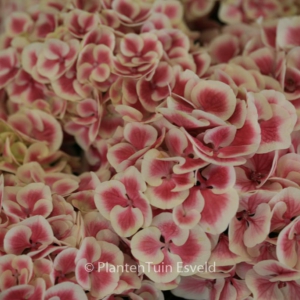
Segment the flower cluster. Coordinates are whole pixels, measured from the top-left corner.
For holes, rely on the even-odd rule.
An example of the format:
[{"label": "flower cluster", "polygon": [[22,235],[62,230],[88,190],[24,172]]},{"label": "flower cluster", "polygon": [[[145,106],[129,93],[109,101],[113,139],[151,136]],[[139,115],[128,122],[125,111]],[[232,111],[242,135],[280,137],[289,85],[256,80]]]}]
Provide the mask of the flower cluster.
[{"label": "flower cluster", "polygon": [[60,300],[164,300],[164,290],[184,299],[228,300],[267,300],[300,299],[300,33],[299,1],[258,0],[205,0],[40,0],[14,1],[0,0],[0,300]]}]

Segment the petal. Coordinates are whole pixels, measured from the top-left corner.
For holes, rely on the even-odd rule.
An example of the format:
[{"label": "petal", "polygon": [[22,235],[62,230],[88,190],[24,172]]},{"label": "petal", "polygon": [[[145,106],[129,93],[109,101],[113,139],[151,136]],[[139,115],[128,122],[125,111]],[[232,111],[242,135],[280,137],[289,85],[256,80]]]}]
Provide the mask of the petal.
[{"label": "petal", "polygon": [[211,56],[214,63],[225,63],[238,54],[239,50],[239,43],[237,38],[232,35],[228,34],[224,34],[219,36],[214,39],[213,40],[209,47],[209,52]]},{"label": "petal", "polygon": [[121,41],[120,45],[120,49],[124,55],[125,54],[127,56],[134,56],[140,53],[144,45],[143,40],[141,37],[135,34],[129,33],[131,34],[127,34]]},{"label": "petal", "polygon": [[75,273],[77,281],[80,285],[80,286],[86,290],[90,290],[91,286],[91,282],[90,273],[87,271],[86,266],[86,265],[91,263],[86,259],[79,259],[76,264],[75,271]]},{"label": "petal", "polygon": [[114,179],[121,181],[123,183],[130,198],[134,198],[140,190],[141,191],[145,191],[147,187],[140,173],[137,168],[136,168],[132,166],[128,168],[123,172],[119,173],[114,176]]},{"label": "petal", "polygon": [[64,300],[88,300],[88,299],[83,289],[78,285],[71,282],[63,282],[51,287],[46,291],[45,296],[45,300],[57,299]]},{"label": "petal", "polygon": [[67,274],[75,271],[75,266],[76,268],[75,261],[75,260],[78,250],[74,248],[70,248],[62,251],[55,257],[53,266],[54,266],[55,269],[62,272],[63,274]]},{"label": "petal", "polygon": [[211,190],[202,190],[202,195],[205,199],[205,203],[204,208],[201,214],[200,224],[203,229],[207,232],[214,234],[220,233],[226,229],[230,221],[235,214],[238,208],[238,202],[239,198],[237,192],[233,189],[228,189],[225,193],[221,194],[216,194]]},{"label": "petal", "polygon": [[92,263],[96,261],[100,258],[101,254],[101,249],[99,244],[94,237],[85,237],[82,242],[79,250],[76,257],[75,261],[76,265],[81,259],[86,259],[88,263]]},{"label": "petal", "polygon": [[107,158],[111,165],[117,170],[121,171],[118,167],[118,165],[122,164],[124,162],[128,159],[134,154],[136,153],[136,149],[131,145],[127,143],[120,143],[115,145],[108,149]]},{"label": "petal", "polygon": [[[278,115],[273,117],[267,121],[263,121],[260,123],[261,129],[261,144],[259,148],[257,153],[263,153],[270,152],[276,150],[286,149],[291,143],[289,134],[286,134],[286,132],[291,132],[293,126],[291,127],[290,119],[288,114],[276,107],[275,113]],[[281,112],[279,116],[279,111]]]},{"label": "petal", "polygon": [[[293,237],[296,233],[293,232],[293,229],[295,222],[300,221],[296,219],[295,220],[285,227],[280,233],[278,237],[278,240],[276,249],[276,253],[280,262],[285,264],[286,265],[291,268],[296,267],[299,255],[297,249],[297,241],[295,241]],[[292,234],[292,239],[291,237]]]},{"label": "petal", "polygon": [[51,192],[50,188],[44,184],[42,183],[32,183],[24,187],[17,193],[16,198],[19,204],[20,204],[24,207],[32,210],[38,201],[43,199],[52,201]]},{"label": "petal", "polygon": [[54,238],[52,229],[50,225],[46,219],[44,217],[40,216],[34,216],[32,217],[27,219],[21,222],[20,225],[24,225],[30,228],[32,233],[31,235],[31,239],[33,243],[40,243],[43,245],[48,245],[52,243]]},{"label": "petal", "polygon": [[175,207],[180,204],[187,198],[189,194],[189,190],[179,191],[181,192],[172,191],[175,187],[174,183],[172,181],[168,180],[164,180],[162,184],[160,186],[154,187],[149,186],[145,193],[149,200],[151,205],[158,208],[165,209],[170,209]]},{"label": "petal", "polygon": [[228,237],[222,234],[221,234],[219,238],[218,242],[214,249],[213,249],[210,257],[208,263],[214,264],[212,263],[214,263],[219,266],[225,266],[234,265],[243,261],[244,261],[243,257],[240,256],[230,251],[229,246],[229,241]]},{"label": "petal", "polygon": [[273,299],[284,300],[283,294],[281,292],[278,287],[277,283],[271,282],[268,279],[261,276],[254,272],[254,270],[250,270],[246,275],[246,283],[248,287],[251,291],[252,292],[255,299]]},{"label": "petal", "polygon": [[20,255],[25,249],[30,247],[30,243],[29,241],[32,234],[32,232],[29,227],[19,225],[10,229],[6,234],[4,238],[4,248],[7,253],[10,253]]},{"label": "petal", "polygon": [[189,129],[193,129],[206,126],[210,124],[209,123],[208,121],[204,119],[198,120],[198,119],[183,111],[181,111],[169,108],[158,108],[157,111],[163,115],[167,120],[175,124],[180,127],[182,126],[183,127]]},{"label": "petal", "polygon": [[165,141],[169,151],[170,151],[176,155],[181,155],[187,147],[188,146],[188,142],[186,137],[182,131],[181,131],[177,128],[172,128],[166,133],[165,140]]},{"label": "petal", "polygon": [[108,264],[108,271],[104,270],[102,270],[99,272],[94,272],[91,276],[91,284],[92,286],[91,291],[91,295],[97,298],[103,299],[106,296],[113,293],[118,284],[119,278],[120,278],[118,273],[114,271],[116,268],[115,266],[111,266],[111,272]]},{"label": "petal", "polygon": [[178,255],[182,261],[182,266],[184,270],[183,272],[183,276],[186,276],[194,274],[198,271],[198,266],[204,266],[207,262],[211,254],[211,244],[208,238],[205,233],[200,227],[201,226],[197,226],[191,230],[190,229],[189,235],[187,241],[183,245],[179,246],[175,244],[171,244],[170,247],[171,252]]},{"label": "petal", "polygon": [[270,229],[270,223],[272,214],[269,205],[265,203],[261,203],[263,204],[258,205],[254,216],[248,219],[249,225],[249,226],[245,231],[244,238],[244,242],[246,246],[250,248],[264,241],[268,236]]},{"label": "petal", "polygon": [[173,163],[169,161],[164,161],[159,159],[166,157],[164,153],[159,151],[155,149],[150,149],[144,156],[141,167],[141,172],[145,181],[150,185],[153,186],[158,186],[160,185],[164,182],[161,178],[166,176],[170,174],[172,167]]},{"label": "petal", "polygon": [[286,281],[299,279],[300,274],[299,271],[292,269],[281,263],[276,260],[265,260],[256,264],[253,268],[257,274],[258,274],[265,277],[270,275],[271,276],[270,281],[275,282],[278,280]]},{"label": "petal", "polygon": [[[178,287],[173,290],[172,289],[172,293],[178,297],[182,297],[187,298],[191,300],[198,300],[200,294],[203,299],[210,299],[210,290],[208,284],[207,279],[202,278],[197,276],[188,276],[186,277],[181,277],[181,279]],[[214,288],[212,292],[216,292]]]},{"label": "petal", "polygon": [[139,209],[130,207],[130,206],[125,208],[121,206],[117,205],[111,210],[110,217],[112,225],[117,234],[122,237],[127,237],[131,236],[138,231],[138,229],[142,227],[143,223],[143,215]]},{"label": "petal", "polygon": [[58,180],[52,185],[52,192],[55,193],[56,193],[62,196],[66,196],[70,194],[75,191],[78,187],[78,182],[75,181],[70,178],[66,178]]},{"label": "petal", "polygon": [[277,37],[276,42],[278,46],[282,49],[289,49],[295,46],[300,46],[300,41],[299,37],[298,32],[300,25],[300,18],[297,16],[293,17],[280,19],[277,26]]},{"label": "petal", "polygon": [[160,263],[163,259],[164,255],[161,250],[161,248],[164,244],[160,241],[161,233],[159,229],[155,227],[149,227],[138,232],[132,237],[131,242],[131,248],[133,256],[140,261],[145,262]]},{"label": "petal", "polygon": [[173,220],[172,215],[173,214],[169,213],[165,212],[166,213],[161,213],[153,218],[152,225],[160,229],[161,234],[164,238],[165,242],[172,240],[172,242],[179,246],[183,245],[187,240],[189,235],[189,231],[187,229],[183,229],[177,226]]},{"label": "petal", "polygon": [[178,265],[181,261],[180,257],[165,250],[164,252],[164,256],[163,261],[157,264],[154,264],[149,262],[146,264],[142,262],[143,263],[140,263],[143,268],[145,275],[155,282],[160,283],[165,283],[170,282],[176,278],[179,274]]},{"label": "petal", "polygon": [[215,189],[222,190],[233,187],[235,182],[236,181],[234,168],[231,166],[219,166],[211,164],[206,168],[202,171],[202,175],[206,180],[206,184],[207,186],[211,186]]},{"label": "petal", "polygon": [[153,144],[154,144],[157,139],[158,134],[154,127],[150,126],[150,125],[132,122],[132,123],[127,124],[124,129],[124,138],[130,143],[137,149],[142,149]]},{"label": "petal", "polygon": [[213,114],[217,116],[223,120],[227,120],[233,113],[235,108],[236,102],[236,98],[232,89],[227,85],[221,82],[209,81],[201,81],[192,89],[191,94],[191,98],[193,103],[198,107],[209,113]]},{"label": "petal", "polygon": [[126,198],[126,190],[124,185],[120,182],[116,180],[111,180],[107,182],[104,182],[98,185],[95,192],[95,202],[96,206],[103,216],[108,219],[110,218],[110,213],[114,207],[118,205],[122,207],[124,207],[128,205],[128,201]]},{"label": "petal", "polygon": [[215,149],[217,149],[220,147],[225,147],[230,145],[233,141],[237,130],[235,126],[219,126],[212,129],[208,129],[205,133],[203,139],[206,144],[212,143]]}]

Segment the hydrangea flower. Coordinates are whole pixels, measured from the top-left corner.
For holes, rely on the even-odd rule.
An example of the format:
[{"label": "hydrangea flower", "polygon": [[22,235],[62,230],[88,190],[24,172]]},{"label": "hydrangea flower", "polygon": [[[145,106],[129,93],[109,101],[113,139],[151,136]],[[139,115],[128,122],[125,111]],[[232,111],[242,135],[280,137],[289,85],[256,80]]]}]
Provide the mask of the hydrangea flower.
[{"label": "hydrangea flower", "polygon": [[[299,294],[300,163],[299,22],[299,0],[224,0],[219,3],[214,0],[147,1],[137,0],[0,0],[0,292],[0,299],[63,300],[164,300],[164,290],[186,299],[224,300],[299,299]],[[198,270],[201,266],[210,266],[214,269]]]}]

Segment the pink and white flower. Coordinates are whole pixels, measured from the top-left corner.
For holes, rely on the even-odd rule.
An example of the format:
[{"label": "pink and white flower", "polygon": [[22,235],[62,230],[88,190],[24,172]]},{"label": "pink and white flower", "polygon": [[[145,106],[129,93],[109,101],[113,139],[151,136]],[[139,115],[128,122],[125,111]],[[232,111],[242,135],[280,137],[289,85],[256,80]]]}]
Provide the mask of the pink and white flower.
[{"label": "pink and white flower", "polygon": [[74,9],[66,14],[64,17],[64,24],[69,31],[72,35],[78,38],[82,38],[86,33],[96,28],[100,21],[98,15],[96,14],[89,13],[78,9]]},{"label": "pink and white flower", "polygon": [[77,73],[78,71],[77,77],[80,83],[86,83],[90,82],[97,87],[101,87],[102,83],[108,80],[111,75],[111,72],[113,60],[113,55],[112,51],[109,47],[104,44],[89,44],[84,47],[79,55],[77,63]]},{"label": "pink and white flower", "polygon": [[8,119],[8,124],[12,126],[20,134],[26,139],[33,140],[45,141],[51,151],[57,151],[61,145],[63,136],[60,125],[56,119],[52,116],[42,111],[33,109],[31,110],[25,110],[22,112],[20,111],[15,114],[10,115]]},{"label": "pink and white flower", "polygon": [[77,57],[79,49],[79,40],[72,39],[66,42],[56,39],[47,39],[44,44],[44,48],[39,55],[37,62],[37,69],[39,74],[50,79],[51,80],[55,80],[62,76],[73,64]]},{"label": "pink and white flower", "polygon": [[[124,258],[123,254],[117,246],[103,241],[98,241],[92,237],[88,237],[83,240],[75,260],[76,266],[75,272],[77,281],[84,290],[90,291],[92,297],[102,298],[112,293],[117,286],[121,275],[118,266],[123,265]],[[106,268],[103,265],[111,266],[116,268],[116,272],[111,272]],[[88,263],[92,268],[87,271],[84,266]]]},{"label": "pink and white flower", "polygon": [[245,193],[241,194],[239,208],[236,216],[231,220],[229,228],[229,234],[230,250],[239,255],[243,256],[247,259],[248,256],[246,248],[247,247],[251,248],[262,242],[267,238],[270,231],[271,221],[272,215],[271,208],[268,203],[275,194],[274,192],[260,190],[253,192]]},{"label": "pink and white flower", "polygon": [[194,176],[193,172],[189,172],[182,174],[177,174],[172,170],[176,163],[176,158],[169,157],[167,153],[154,149],[150,149],[144,156],[141,167],[141,172],[145,180],[149,186],[146,191],[146,195],[148,196],[151,205],[163,209],[170,209],[182,203],[189,195],[189,190],[194,184]]},{"label": "pink and white flower", "polygon": [[19,72],[20,65],[19,58],[18,58],[16,50],[13,48],[6,48],[8,49],[0,50],[0,70],[1,68],[0,77],[0,88],[3,88],[15,78]]},{"label": "pink and white flower", "polygon": [[278,237],[276,251],[278,257],[278,261],[289,267],[295,269],[299,270],[300,268],[299,254],[298,250],[300,237],[300,218],[297,217],[281,231]]},{"label": "pink and white flower", "polygon": [[[151,226],[140,231],[134,235],[131,241],[131,247],[132,253],[136,259],[138,259],[140,264],[144,266],[145,274],[156,283],[168,283],[175,279],[180,275],[180,271],[177,265],[180,264],[183,266],[191,266],[203,264],[209,258],[211,245],[209,240],[201,228],[197,226],[190,230],[186,229],[182,229],[175,224],[172,218],[172,214],[166,212],[158,215],[153,218]],[[190,267],[183,276],[194,275],[197,271]],[[167,269],[166,266],[172,266]]]},{"label": "pink and white flower", "polygon": [[0,288],[1,292],[2,292],[14,286],[24,285],[29,283],[33,274],[33,263],[30,257],[23,255],[18,256],[12,254],[8,254],[0,257],[0,269],[1,273],[0,280]]},{"label": "pink and white flower", "polygon": [[254,298],[259,300],[268,299],[278,299],[282,300],[291,297],[297,297],[299,289],[299,272],[295,270],[290,268],[285,265],[274,260],[266,260],[258,263],[252,268],[254,269],[248,271],[246,275],[246,284],[253,294]]},{"label": "pink and white flower", "polygon": [[19,255],[23,253],[27,253],[27,255],[31,256],[45,250],[46,248],[54,242],[54,238],[52,230],[50,225],[44,217],[38,216],[33,216],[33,217],[26,219],[23,221],[12,226],[7,232],[4,238],[4,248],[7,253],[12,254]]},{"label": "pink and white flower", "polygon": [[152,212],[150,206],[149,201],[145,195],[146,185],[144,181],[141,177],[141,173],[134,167],[129,167],[127,170],[114,176],[112,180],[101,183],[97,186],[95,193],[95,204],[101,214],[106,218],[111,221],[112,226],[118,235],[125,237],[131,236],[142,227],[147,227],[150,225],[152,218]]},{"label": "pink and white flower", "polygon": [[7,214],[18,218],[21,220],[25,219],[29,217],[40,215],[46,218],[50,215],[53,207],[52,202],[51,191],[49,187],[42,183],[32,183],[22,188],[20,187],[5,187],[4,192],[4,200],[3,204],[4,210]]},{"label": "pink and white flower", "polygon": [[127,34],[121,39],[119,47],[120,51],[116,56],[116,58],[114,61],[114,70],[113,72],[120,76],[138,78],[144,75],[148,74],[156,68],[163,54],[163,48],[161,43],[158,39],[156,35],[152,33],[143,33],[139,35],[131,33]]}]

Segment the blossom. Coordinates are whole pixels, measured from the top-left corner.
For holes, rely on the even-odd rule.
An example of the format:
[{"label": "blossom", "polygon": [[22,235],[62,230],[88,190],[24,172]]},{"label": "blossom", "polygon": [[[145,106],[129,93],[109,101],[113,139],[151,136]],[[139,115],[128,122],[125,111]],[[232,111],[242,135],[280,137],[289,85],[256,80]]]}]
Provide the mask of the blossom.
[{"label": "blossom", "polygon": [[[13,81],[8,85],[7,90],[10,96],[12,101],[16,103],[28,103],[26,104],[32,103],[38,99],[42,99],[46,97],[47,91],[44,85],[39,82],[39,81],[34,79],[31,75],[22,69],[17,75]],[[33,68],[33,74],[34,70]]]},{"label": "blossom", "polygon": [[25,219],[28,217],[39,215],[45,217],[45,218],[49,216],[52,210],[52,200],[50,188],[42,183],[32,183],[23,188],[13,187],[6,187],[4,191],[4,203],[5,211],[8,215],[12,215],[21,219]]},{"label": "blossom", "polygon": [[[62,142],[62,134],[60,125],[54,117],[42,111],[38,110],[26,110],[22,112],[20,111],[15,114],[11,115],[8,119],[8,124],[12,126],[19,133],[27,139],[32,139],[38,140],[45,141],[49,147],[49,149],[53,151],[57,150],[60,146]],[[26,126],[23,125],[26,124]]]},{"label": "blossom", "polygon": [[272,231],[276,229],[283,228],[287,225],[290,224],[293,219],[297,217],[299,209],[298,200],[298,196],[299,190],[293,187],[289,187],[282,190],[270,200],[269,204],[272,210],[271,229]]},{"label": "blossom", "polygon": [[299,18],[300,4],[298,0],[224,0],[219,3],[214,0],[147,1],[137,0],[0,0],[0,285],[1,299],[59,300],[121,300],[121,298],[163,300],[165,291],[186,299],[297,299],[299,292],[300,165]]},{"label": "blossom", "polygon": [[58,25],[58,12],[55,8],[47,7],[47,9],[40,7],[35,6],[30,12],[31,18],[32,18],[34,22],[33,27],[31,34],[36,40],[42,40],[46,39],[48,34],[50,34],[54,31],[55,31]]},{"label": "blossom", "polygon": [[113,55],[112,51],[109,47],[104,44],[97,45],[93,44],[87,44],[84,48],[80,54],[77,63],[77,70],[78,72],[77,77],[80,83],[85,83],[90,82],[96,86],[102,89],[106,90],[105,87],[102,87],[104,82],[107,82],[111,75],[111,71],[113,62]]},{"label": "blossom", "polygon": [[[288,297],[293,294],[295,290],[299,289],[299,272],[288,267],[274,260],[266,260],[260,262],[253,267],[246,275],[246,282],[249,288],[253,294],[255,298],[260,299],[272,298],[281,299]],[[268,289],[265,287],[268,286]]]},{"label": "blossom", "polygon": [[269,152],[264,154],[255,154],[252,158],[248,159],[246,163],[243,165],[235,167],[236,179],[235,188],[242,191],[249,191],[254,190],[263,186],[271,176],[273,176],[277,166],[278,156],[278,151]]},{"label": "blossom", "polygon": [[106,0],[104,1],[103,1],[105,9],[106,8],[115,10],[115,11],[121,22],[123,22],[126,24],[137,24],[143,21],[149,17],[150,13],[151,6],[150,3],[141,1],[123,0]]},{"label": "blossom", "polygon": [[8,254],[0,258],[1,264],[1,285],[0,289],[2,292],[14,286],[26,284],[30,282],[33,272],[33,263],[30,257],[23,255],[18,256],[12,254]]},{"label": "blossom", "polygon": [[272,214],[271,212],[271,208],[268,204],[275,192],[263,191],[257,191],[253,193],[245,193],[241,195],[239,207],[236,217],[231,220],[229,230],[230,249],[235,253],[247,257],[246,247],[250,248],[264,241],[267,237],[270,230]]},{"label": "blossom", "polygon": [[143,106],[146,110],[151,112],[155,111],[157,104],[166,99],[169,95],[172,88],[174,84],[174,80],[172,72],[172,68],[165,62],[160,62],[155,70],[153,75],[149,79],[141,78],[137,83],[136,90],[137,88],[137,94]]},{"label": "blossom", "polygon": [[[105,268],[98,269],[100,264],[116,266],[122,265],[124,259],[123,254],[117,246],[103,241],[98,241],[92,237],[88,237],[83,240],[79,250],[75,259],[76,267],[75,272],[77,280],[83,289],[89,290],[92,296],[102,298],[112,293],[117,286],[120,276],[119,269],[116,269],[116,272],[111,272]],[[86,263],[92,264],[93,268],[89,273],[84,269]]]},{"label": "blossom", "polygon": [[99,103],[99,101],[89,98],[75,104],[77,116],[72,117],[70,121],[66,123],[64,127],[66,131],[70,134],[76,134],[76,140],[80,146],[84,149],[88,149],[89,146],[93,143],[95,139],[100,126],[102,112],[102,108]]},{"label": "blossom", "polygon": [[150,203],[154,206],[159,208],[166,209],[173,208],[184,201],[189,194],[189,190],[193,185],[194,180],[192,171],[184,174],[175,174],[172,169],[176,161],[169,157],[166,153],[153,149],[146,153],[142,162],[141,170],[142,174],[149,186],[146,192],[146,194],[149,198]]},{"label": "blossom", "polygon": [[33,21],[27,13],[23,12],[14,12],[7,21],[5,25],[6,33],[10,36],[12,37],[30,32],[33,26]]},{"label": "blossom", "polygon": [[[243,104],[237,102],[236,98],[232,89],[223,83],[215,81],[200,81],[192,85],[193,88],[188,90],[188,82],[192,83],[194,79],[190,78],[183,87],[184,97],[189,100],[183,102],[173,98],[167,103],[168,107],[158,109],[169,120],[179,126],[184,127],[183,131],[193,146],[195,152],[198,157],[210,163],[229,165],[239,165],[245,162],[242,156],[255,152],[259,146],[260,140],[260,130],[256,115],[257,111],[252,101],[247,101],[247,107],[242,108]],[[201,128],[206,129],[201,133]],[[209,123],[213,125],[208,127]],[[205,100],[210,98],[210,101]]]},{"label": "blossom", "polygon": [[82,37],[88,32],[93,29],[98,25],[99,19],[96,14],[92,14],[84,11],[82,10],[75,9],[66,14],[64,18],[64,24],[70,32],[70,33],[76,37]]},{"label": "blossom", "polygon": [[0,51],[0,65],[1,69],[0,78],[0,88],[2,88],[15,78],[19,71],[19,61],[17,55],[16,50],[12,48],[8,48]]},{"label": "blossom", "polygon": [[33,216],[33,217],[26,219],[19,223],[11,227],[6,234],[4,238],[4,248],[7,253],[12,254],[21,254],[25,251],[30,255],[38,253],[42,251],[51,244],[54,240],[53,232],[49,224],[44,217],[38,216]]},{"label": "blossom", "polygon": [[146,184],[141,178],[140,172],[134,167],[129,167],[124,173],[118,173],[111,181],[100,183],[97,187],[95,193],[95,204],[99,211],[103,216],[111,221],[112,226],[118,235],[127,237],[133,235],[141,226],[146,227],[150,225],[152,217],[151,209],[147,198],[144,193],[146,189]]},{"label": "blossom", "polygon": [[57,39],[49,39],[45,41],[43,49],[39,55],[37,62],[37,69],[40,75],[44,76],[52,80],[58,79],[61,76],[70,68],[75,61],[78,53],[79,48],[79,44],[78,40],[73,39],[67,42],[62,41]]},{"label": "blossom", "polygon": [[19,298],[20,299],[27,299],[25,298],[32,300],[41,300],[44,298],[45,290],[45,283],[42,279],[40,279],[31,284],[25,284],[14,286],[8,289],[3,292],[1,292],[1,296],[3,300],[15,299]]},{"label": "blossom", "polygon": [[[255,104],[257,108],[258,114],[258,118],[261,130],[261,141],[259,149],[258,148],[257,153],[262,153],[269,152],[273,150],[277,150],[286,149],[291,142],[290,140],[286,140],[286,135],[279,131],[281,129],[286,132],[290,132],[289,137],[294,128],[297,119],[294,107],[290,103],[286,101],[282,94],[274,91],[263,91],[258,94],[253,95]],[[256,97],[260,97],[261,94],[262,96],[257,102]],[[274,128],[273,133],[270,132],[270,128]],[[275,135],[270,138],[270,134]],[[284,117],[284,112],[286,114]],[[274,129],[278,128],[279,130]],[[260,102],[258,105],[258,101]]]},{"label": "blossom", "polygon": [[277,30],[277,35],[276,42],[279,47],[283,49],[289,49],[295,46],[299,46],[299,44],[296,32],[299,25],[299,17],[294,17],[290,18],[285,18],[281,19],[278,23]]},{"label": "blossom", "polygon": [[260,3],[254,0],[248,0],[244,2],[234,1],[224,1],[219,11],[219,15],[222,20],[227,23],[238,23],[244,21],[250,21],[261,16],[267,19],[269,18],[273,18],[280,14],[282,9],[280,2],[276,0],[265,0]]},{"label": "blossom", "polygon": [[142,124],[138,122],[133,122],[125,125],[124,130],[124,137],[125,141],[116,144],[109,148],[107,154],[107,158],[111,165],[118,171],[124,171],[126,167],[133,165],[138,158],[145,154],[149,148],[158,146],[161,142],[161,140],[157,138],[158,136],[157,130],[152,126],[147,124]]},{"label": "blossom", "polygon": [[[145,266],[145,274],[155,282],[162,283],[166,283],[175,279],[180,273],[178,266],[181,262],[182,266],[202,265],[210,255],[210,242],[206,235],[200,227],[196,225],[192,230],[182,229],[175,224],[170,213],[165,212],[158,215],[153,218],[151,226],[140,231],[134,235],[131,241],[132,254],[139,260],[140,264]],[[185,275],[191,275],[197,272],[190,267]],[[164,265],[171,267],[165,269]],[[163,242],[159,240],[163,237]]]},{"label": "blossom", "polygon": [[298,246],[299,232],[299,217],[297,217],[281,231],[278,237],[278,242],[276,250],[278,258],[279,261],[283,263],[287,266],[295,269],[299,269],[299,263],[297,258],[298,256],[297,250]]},{"label": "blossom", "polygon": [[139,78],[143,75],[149,74],[158,64],[161,57],[163,53],[163,49],[162,45],[158,39],[157,36],[152,33],[143,33],[138,35],[131,33],[129,33],[121,39],[119,47],[120,51],[117,55],[114,61],[114,72],[119,75],[127,77]]}]

